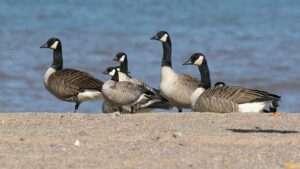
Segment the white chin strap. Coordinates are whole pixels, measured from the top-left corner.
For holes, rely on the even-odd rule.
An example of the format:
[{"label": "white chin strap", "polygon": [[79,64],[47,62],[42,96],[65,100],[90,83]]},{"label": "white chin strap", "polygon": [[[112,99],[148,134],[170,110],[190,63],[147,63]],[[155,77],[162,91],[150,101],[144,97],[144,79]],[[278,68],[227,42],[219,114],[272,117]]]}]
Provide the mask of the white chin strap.
[{"label": "white chin strap", "polygon": [[49,47],[52,49],[56,49],[59,43],[60,42],[56,41]]},{"label": "white chin strap", "polygon": [[125,55],[122,55],[120,59],[120,62],[124,62],[125,58]]},{"label": "white chin strap", "polygon": [[198,59],[193,63],[196,65],[202,65],[204,59],[203,56],[199,56]]},{"label": "white chin strap", "polygon": [[169,34],[164,34],[160,39],[160,41],[165,42],[167,41],[168,35]]}]

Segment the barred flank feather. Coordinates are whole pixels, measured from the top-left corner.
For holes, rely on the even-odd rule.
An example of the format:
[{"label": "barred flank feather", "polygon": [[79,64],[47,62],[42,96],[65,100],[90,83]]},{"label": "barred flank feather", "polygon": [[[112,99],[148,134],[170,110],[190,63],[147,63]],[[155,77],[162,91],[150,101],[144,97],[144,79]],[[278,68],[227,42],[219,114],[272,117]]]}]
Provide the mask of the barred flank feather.
[{"label": "barred flank feather", "polygon": [[85,90],[95,90],[101,92],[101,87],[102,89],[103,82],[93,77],[87,73],[72,69],[64,69],[58,71],[54,73],[49,77],[48,82],[47,88],[57,97],[63,100],[70,101],[77,101],[77,95]]},{"label": "barred flank feather", "polygon": [[[241,111],[239,105],[252,103],[254,104],[261,103],[266,105],[264,106],[272,106],[267,110],[271,111],[271,108],[277,108],[280,100],[280,96],[263,91],[258,90],[250,89],[234,86],[224,86],[220,87],[213,87],[204,91],[198,99],[195,104],[193,108],[194,111],[207,112],[218,112],[222,113],[235,112]],[[269,104],[270,101],[273,104]],[[263,111],[257,109],[257,111]]]}]

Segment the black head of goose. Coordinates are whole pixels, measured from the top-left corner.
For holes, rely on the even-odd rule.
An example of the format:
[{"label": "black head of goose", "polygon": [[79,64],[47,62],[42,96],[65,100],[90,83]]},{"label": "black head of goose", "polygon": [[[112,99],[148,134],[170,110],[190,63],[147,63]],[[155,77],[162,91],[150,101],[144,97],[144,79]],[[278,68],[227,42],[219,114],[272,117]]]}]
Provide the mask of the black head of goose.
[{"label": "black head of goose", "polygon": [[172,62],[171,58],[172,54],[172,45],[170,35],[169,33],[165,31],[161,31],[156,33],[151,39],[156,40],[161,42],[163,47],[163,54],[161,64],[161,70],[160,89],[163,96],[173,105],[177,107],[179,111],[182,111],[182,108],[190,108],[191,106],[190,97],[191,95],[197,87],[200,82],[200,81],[188,75],[182,74],[178,74],[173,70],[172,66]]},{"label": "black head of goose", "polygon": [[117,53],[113,59],[113,61],[119,62],[120,64],[120,72],[127,74],[129,73],[128,70],[128,63],[127,54],[123,52],[118,52],[120,53]]},{"label": "black head of goose", "polygon": [[47,42],[39,48],[48,48],[53,50],[53,60],[52,64],[48,69],[44,75],[44,84],[47,90],[52,94],[61,100],[71,102],[75,102],[75,112],[77,111],[81,102],[91,100],[95,100],[101,98],[101,90],[103,82],[93,77],[89,74],[78,70],[72,69],[63,69],[63,63],[62,46],[61,41],[57,38],[50,38]]},{"label": "black head of goose", "polygon": [[142,102],[146,102],[149,100],[153,99],[154,94],[153,93],[142,86],[128,81],[119,81],[119,76],[117,68],[113,67],[108,67],[103,73],[108,75],[111,76],[111,80],[106,81],[103,85],[102,92],[103,95],[106,100],[110,103],[115,106],[118,106],[120,111],[122,111],[121,105],[122,106],[135,106],[141,103]]},{"label": "black head of goose", "polygon": [[128,63],[127,54],[123,52],[118,52],[120,53],[117,53],[113,59],[113,61],[115,61],[119,63],[120,65],[118,70],[119,76],[119,80],[122,81],[129,81],[131,80],[131,76],[129,74],[128,67]]},{"label": "black head of goose", "polygon": [[201,86],[206,89],[211,87],[211,83],[209,70],[207,62],[204,54],[202,53],[195,53],[182,64],[185,65],[197,65],[200,73],[201,81]]},{"label": "black head of goose", "polygon": [[[270,112],[275,111],[278,106],[278,102],[280,101],[280,96],[264,91],[253,89],[249,89],[237,86],[229,86],[222,82],[221,86],[219,85],[206,89],[200,84],[199,87],[193,94],[191,99],[192,101],[192,107],[193,111],[204,112],[217,112],[221,113],[240,112],[244,113],[247,112],[259,113],[260,112]],[[200,57],[204,55],[199,53],[191,56],[190,63],[189,65],[193,64],[198,66],[206,62],[201,61],[200,63],[198,59],[195,59],[195,55]],[[203,71],[203,68],[198,70]]]}]

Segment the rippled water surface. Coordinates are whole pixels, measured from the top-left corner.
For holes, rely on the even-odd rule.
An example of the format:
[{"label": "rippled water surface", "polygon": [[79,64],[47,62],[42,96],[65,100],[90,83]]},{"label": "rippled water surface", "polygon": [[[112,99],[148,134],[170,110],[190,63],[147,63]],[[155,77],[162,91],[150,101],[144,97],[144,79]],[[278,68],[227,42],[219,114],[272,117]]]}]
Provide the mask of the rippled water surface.
[{"label": "rippled water surface", "polygon": [[[126,51],[129,57],[129,68],[133,76],[143,80],[152,85],[158,87],[162,49],[160,43],[148,40],[157,30],[166,30],[171,34],[173,42],[173,57],[174,67],[177,71],[192,74],[196,77],[200,76],[196,68],[180,66],[184,59],[193,52],[204,52],[207,56],[213,82],[224,81],[231,84],[267,90],[283,96],[280,111],[299,112],[300,108],[300,70],[299,66],[300,62],[300,1],[292,0],[247,0],[243,1],[239,0],[220,1],[216,0],[204,1],[154,0],[148,1],[112,0],[92,0],[88,1],[76,0],[68,0],[64,1],[56,0],[47,1],[29,0],[20,1],[14,0],[0,1],[0,54],[1,58],[0,67],[0,111],[50,111],[57,112],[73,110],[73,104],[58,101],[44,89],[42,81],[43,74],[52,61],[52,54],[50,50],[42,49],[38,47],[51,36],[59,37],[63,42],[64,66],[80,69],[91,73],[101,79],[108,79],[100,74],[106,66],[114,64],[111,60],[113,55],[119,51]],[[83,103],[80,108],[81,112],[100,112],[100,102]]]}]

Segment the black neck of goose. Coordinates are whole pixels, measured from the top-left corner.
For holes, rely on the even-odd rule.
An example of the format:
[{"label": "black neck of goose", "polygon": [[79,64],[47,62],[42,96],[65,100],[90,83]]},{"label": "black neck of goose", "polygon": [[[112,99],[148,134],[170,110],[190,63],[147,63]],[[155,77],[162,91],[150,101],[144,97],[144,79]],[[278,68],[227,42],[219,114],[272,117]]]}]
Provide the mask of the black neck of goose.
[{"label": "black neck of goose", "polygon": [[163,55],[162,62],[161,66],[163,67],[164,66],[172,67],[171,54],[172,56],[172,47],[171,40],[168,36],[167,41],[162,43],[163,45]]},{"label": "black neck of goose", "polygon": [[201,80],[202,84],[200,84],[204,87],[203,88],[207,89],[211,87],[210,75],[208,65],[205,59],[204,58],[202,65],[200,66],[198,66],[199,72],[200,70]]},{"label": "black neck of goose", "polygon": [[51,66],[57,70],[61,70],[63,67],[63,62],[62,49],[61,44],[58,44],[56,49],[53,50],[53,62]]},{"label": "black neck of goose", "polygon": [[120,63],[120,72],[127,74],[128,74],[128,62],[127,57],[125,57],[123,62]]},{"label": "black neck of goose", "polygon": [[[112,76],[111,80],[118,82],[119,80],[119,76],[117,72],[113,75],[115,76]],[[117,70],[116,69],[116,71],[117,71]]]}]

